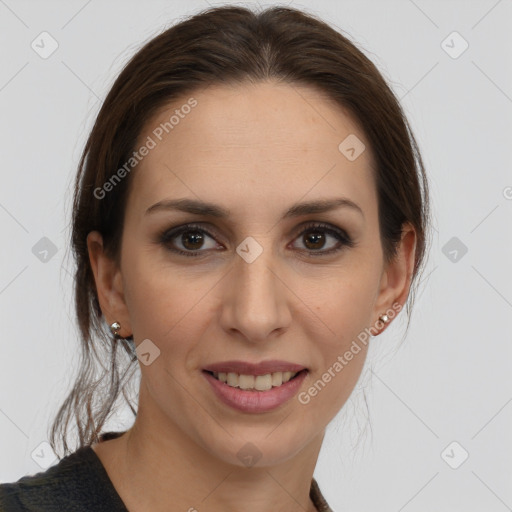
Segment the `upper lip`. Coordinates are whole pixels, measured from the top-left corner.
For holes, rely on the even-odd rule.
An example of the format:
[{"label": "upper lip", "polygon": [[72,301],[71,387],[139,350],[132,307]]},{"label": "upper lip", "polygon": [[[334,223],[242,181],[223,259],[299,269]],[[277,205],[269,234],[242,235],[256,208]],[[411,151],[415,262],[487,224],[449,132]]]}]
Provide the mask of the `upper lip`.
[{"label": "upper lip", "polygon": [[215,372],[233,373],[258,376],[276,372],[284,372],[288,371],[293,372],[298,372],[307,368],[300,364],[291,363],[283,360],[271,360],[254,363],[237,360],[230,360],[232,361],[227,361],[210,364],[204,367],[203,370]]}]

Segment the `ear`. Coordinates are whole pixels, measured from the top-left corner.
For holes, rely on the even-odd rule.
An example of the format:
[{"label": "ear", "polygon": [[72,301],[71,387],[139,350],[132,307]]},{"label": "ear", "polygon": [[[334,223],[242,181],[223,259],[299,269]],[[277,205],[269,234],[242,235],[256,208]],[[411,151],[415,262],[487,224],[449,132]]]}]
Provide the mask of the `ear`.
[{"label": "ear", "polygon": [[[395,256],[385,267],[382,273],[379,292],[375,304],[373,314],[374,316],[372,326],[384,324],[379,319],[380,316],[390,309],[398,312],[398,304],[400,307],[400,311],[406,302],[409,294],[415,260],[416,242],[417,242],[416,231],[410,223],[406,223],[402,229],[402,236]],[[378,332],[382,334],[389,322]]]},{"label": "ear", "polygon": [[132,334],[129,315],[124,296],[122,276],[121,271],[115,261],[110,258],[104,253],[103,246],[103,239],[101,233],[97,231],[91,231],[87,236],[87,243],[90,262],[94,276],[98,298],[103,315],[108,325],[116,321],[122,326],[118,333],[121,337],[127,337]]}]

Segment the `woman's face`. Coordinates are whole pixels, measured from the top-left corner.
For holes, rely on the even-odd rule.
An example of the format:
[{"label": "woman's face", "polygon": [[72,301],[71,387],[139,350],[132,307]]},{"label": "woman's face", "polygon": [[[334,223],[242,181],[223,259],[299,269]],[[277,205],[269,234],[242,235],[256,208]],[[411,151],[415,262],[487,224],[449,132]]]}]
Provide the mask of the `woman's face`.
[{"label": "woman's face", "polygon": [[[218,459],[242,466],[244,450],[256,450],[261,466],[277,464],[322,439],[325,427],[348,399],[360,375],[368,345],[358,341],[359,351],[348,361],[344,356],[356,339],[399,299],[406,300],[405,267],[384,267],[379,235],[376,187],[372,176],[370,147],[363,133],[345,112],[310,88],[263,82],[257,85],[211,86],[163,109],[147,123],[137,146],[152,146],[135,168],[124,223],[120,267],[113,282],[113,290],[101,289],[100,296],[108,321],[120,321],[124,337],[132,333],[144,356],[139,355],[141,374],[139,413],[162,436],[172,431],[183,435]],[[281,360],[307,368],[307,374],[292,398],[264,410],[236,408],[219,399],[204,369],[211,364],[234,360],[250,362]],[[227,212],[226,216],[181,211],[161,206],[178,199],[208,203]],[[306,211],[296,205],[345,198],[348,202],[324,211]],[[186,232],[170,233],[177,228],[191,224]],[[307,391],[317,382],[317,391]]]}]

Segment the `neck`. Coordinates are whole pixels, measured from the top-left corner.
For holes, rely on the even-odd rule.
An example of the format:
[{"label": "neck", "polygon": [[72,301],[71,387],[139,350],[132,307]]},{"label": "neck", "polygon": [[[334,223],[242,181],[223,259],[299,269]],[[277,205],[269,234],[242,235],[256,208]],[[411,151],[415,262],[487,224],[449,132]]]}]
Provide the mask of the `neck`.
[{"label": "neck", "polygon": [[[235,463],[220,459],[216,454],[216,439],[200,440],[205,442],[204,446],[193,439],[194,432],[185,432],[180,426],[148,413],[140,404],[135,423],[131,429],[117,439],[101,443],[105,448],[94,448],[105,466],[113,484],[129,510],[136,512],[149,510],[156,512],[208,510],[214,512],[233,512],[241,510],[245,512],[266,512],[271,509],[286,512],[316,512],[315,507],[309,495],[312,477],[325,432],[323,431],[301,450],[287,459],[276,464],[268,464],[263,467],[242,465],[235,457]],[[261,440],[252,443],[263,448],[263,452],[270,450],[272,436],[267,433]],[[237,437],[233,442],[235,455],[245,442]],[[286,440],[275,431],[275,443],[283,444]],[[105,453],[110,442],[110,457]]]}]

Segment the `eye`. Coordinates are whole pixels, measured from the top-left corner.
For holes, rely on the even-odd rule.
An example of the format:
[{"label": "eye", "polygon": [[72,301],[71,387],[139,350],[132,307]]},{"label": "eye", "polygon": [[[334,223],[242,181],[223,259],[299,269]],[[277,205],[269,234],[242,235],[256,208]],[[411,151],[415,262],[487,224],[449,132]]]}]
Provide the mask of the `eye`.
[{"label": "eye", "polygon": [[[187,224],[164,232],[159,236],[159,241],[171,251],[175,253],[189,257],[196,257],[201,256],[209,250],[217,250],[221,248],[215,241],[214,236],[207,230],[199,225],[191,224]],[[300,241],[304,240],[304,248],[299,248],[299,251],[306,252],[310,255],[316,256],[329,255],[337,252],[341,250],[345,247],[354,247],[355,243],[346,232],[332,225],[321,223],[313,223],[306,226],[298,235],[296,239]],[[329,237],[335,241],[334,245],[327,249],[323,249]],[[204,243],[209,237],[211,241],[209,245]]]},{"label": "eye", "polygon": [[[298,234],[298,241],[304,241],[305,249],[301,249],[314,256],[328,255],[342,250],[344,246],[353,247],[356,245],[346,232],[334,226],[322,223],[314,223],[308,225]],[[328,249],[324,249],[329,236],[337,242]]]},{"label": "eye", "polygon": [[[202,227],[192,224],[187,224],[163,233],[160,237],[160,242],[169,248],[173,252],[186,256],[201,256],[201,252],[206,252],[197,250],[202,247],[206,238],[210,238],[214,240],[212,235]],[[181,243],[183,248],[176,248],[173,242],[176,238],[179,245]],[[210,244],[210,247],[205,247],[208,249],[216,249],[217,246],[215,242]]]}]

